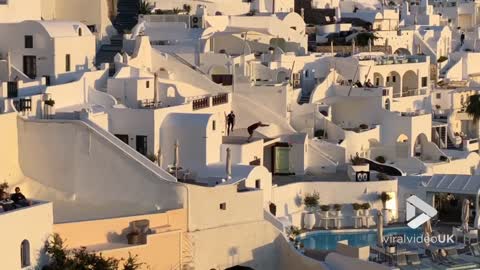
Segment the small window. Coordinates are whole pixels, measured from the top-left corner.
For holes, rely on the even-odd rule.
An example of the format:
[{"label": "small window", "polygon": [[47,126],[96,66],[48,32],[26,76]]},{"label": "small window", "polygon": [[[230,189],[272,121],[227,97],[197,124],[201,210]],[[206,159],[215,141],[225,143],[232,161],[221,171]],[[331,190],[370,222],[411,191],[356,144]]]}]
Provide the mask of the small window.
[{"label": "small window", "polygon": [[20,252],[21,252],[20,256],[21,260],[21,266],[22,268],[30,266],[30,248],[29,241],[27,240],[22,240],[20,249],[21,248]]},{"label": "small window", "polygon": [[66,72],[70,72],[71,70],[71,58],[70,54],[67,54],[65,58],[65,68]]},{"label": "small window", "polygon": [[78,35],[81,36],[82,36],[83,32],[82,33],[82,28],[79,28],[78,31]]},{"label": "small window", "polygon": [[426,87],[427,86],[428,78],[426,77],[422,77],[422,87]]},{"label": "small window", "polygon": [[220,210],[226,210],[226,203],[221,203],[219,206]]},{"label": "small window", "polygon": [[258,179],[256,180],[255,181],[255,188],[257,189],[261,189],[261,181],[262,180]]},{"label": "small window", "polygon": [[25,38],[25,48],[33,48],[33,36],[29,35],[26,35]]},{"label": "small window", "polygon": [[396,75],[392,76],[392,82],[395,83],[396,81],[396,76],[394,76]]},{"label": "small window", "polygon": [[436,95],[436,99],[441,99],[441,93],[437,93]]},{"label": "small window", "polygon": [[150,81],[147,80],[146,83],[146,88],[150,88]]},{"label": "small window", "polygon": [[145,156],[147,155],[147,151],[148,147],[147,142],[147,136],[139,135],[137,135],[136,138],[136,150],[140,153]]},{"label": "small window", "polygon": [[388,75],[386,78],[386,82],[389,83],[390,81],[390,77]]},{"label": "small window", "polygon": [[216,129],[216,120],[213,120],[212,123],[212,130],[215,131]]}]

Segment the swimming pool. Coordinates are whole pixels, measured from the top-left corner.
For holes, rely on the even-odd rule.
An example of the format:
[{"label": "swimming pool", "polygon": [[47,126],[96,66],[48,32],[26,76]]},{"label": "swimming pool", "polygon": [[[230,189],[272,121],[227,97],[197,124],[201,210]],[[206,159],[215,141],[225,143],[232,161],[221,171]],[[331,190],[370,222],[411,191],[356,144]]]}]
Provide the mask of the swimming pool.
[{"label": "swimming pool", "polygon": [[[360,247],[361,246],[374,245],[377,241],[376,229],[369,230],[337,232],[333,231],[321,231],[310,234],[301,238],[300,240],[307,249],[328,250],[334,250],[338,241],[344,240],[348,240],[350,246]],[[384,236],[389,235],[403,235],[409,237],[414,237],[422,234],[421,229],[413,229],[406,227],[398,227],[396,228],[384,228]]]}]

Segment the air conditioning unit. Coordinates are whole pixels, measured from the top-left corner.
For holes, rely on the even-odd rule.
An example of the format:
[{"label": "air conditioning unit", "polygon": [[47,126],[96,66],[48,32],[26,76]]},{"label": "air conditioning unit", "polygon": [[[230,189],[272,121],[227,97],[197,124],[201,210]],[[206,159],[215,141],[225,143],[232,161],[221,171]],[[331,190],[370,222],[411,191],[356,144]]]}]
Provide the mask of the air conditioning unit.
[{"label": "air conditioning unit", "polygon": [[190,19],[190,28],[203,28],[203,18],[200,16],[191,16]]}]

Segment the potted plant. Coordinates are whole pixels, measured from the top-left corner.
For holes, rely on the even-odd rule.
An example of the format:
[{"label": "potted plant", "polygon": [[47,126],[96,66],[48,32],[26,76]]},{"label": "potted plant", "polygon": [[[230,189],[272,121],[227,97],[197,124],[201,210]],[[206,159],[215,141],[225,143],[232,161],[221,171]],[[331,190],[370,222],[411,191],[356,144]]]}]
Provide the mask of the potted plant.
[{"label": "potted plant", "polygon": [[298,242],[298,239],[297,239],[301,232],[300,228],[297,227],[292,225],[293,226],[288,227],[286,231],[288,239],[293,243],[296,244],[294,243]]},{"label": "potted plant", "polygon": [[330,206],[328,205],[321,205],[320,208],[324,217],[328,217],[329,215]]},{"label": "potted plant", "polygon": [[372,206],[368,203],[364,203],[361,205],[362,211],[363,209],[363,214],[364,216],[368,216],[369,214],[369,210],[371,207]]},{"label": "potted plant", "polygon": [[136,245],[140,244],[141,240],[141,235],[139,230],[135,228],[133,230],[127,234],[127,240],[129,245]]},{"label": "potted plant", "polygon": [[334,204],[333,207],[333,208],[336,212],[336,216],[338,217],[341,216],[342,205],[338,204]]},{"label": "potted plant", "polygon": [[357,172],[366,172],[370,171],[369,165],[364,159],[359,157],[358,152],[355,157],[350,157],[351,164],[348,165],[347,173],[351,180],[354,181],[356,180],[356,176]]},{"label": "potted plant", "polygon": [[379,196],[379,198],[382,202],[383,209],[382,210],[383,217],[384,221],[384,224],[388,224],[388,223],[390,219],[390,213],[388,209],[386,207],[386,202],[392,199],[391,195],[390,194],[386,192],[382,192]]},{"label": "potted plant", "polygon": [[315,213],[314,213],[319,204],[319,196],[318,192],[312,192],[314,193],[309,193],[305,194],[305,196],[303,200],[303,204],[304,204],[307,211],[308,212],[304,214],[304,228],[310,230],[314,227],[315,223]]},{"label": "potted plant", "polygon": [[53,99],[49,98],[49,99],[44,101],[44,118],[48,119],[52,118],[55,113],[55,102]]},{"label": "potted plant", "polygon": [[360,216],[360,210],[362,209],[360,204],[358,203],[353,203],[352,205],[353,211],[354,209],[355,216]]},{"label": "potted plant", "polygon": [[379,163],[385,163],[386,161],[385,157],[383,156],[378,156],[375,158],[375,162],[376,161]]}]

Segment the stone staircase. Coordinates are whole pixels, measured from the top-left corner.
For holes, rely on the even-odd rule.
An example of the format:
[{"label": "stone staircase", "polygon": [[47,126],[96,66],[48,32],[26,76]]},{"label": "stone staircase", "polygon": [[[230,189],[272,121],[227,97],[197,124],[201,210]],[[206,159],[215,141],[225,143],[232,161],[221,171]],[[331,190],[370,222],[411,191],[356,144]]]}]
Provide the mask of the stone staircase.
[{"label": "stone staircase", "polygon": [[140,5],[140,0],[119,0],[117,7],[117,15],[115,19],[113,24],[117,31],[122,34],[129,31],[137,24]]},{"label": "stone staircase", "polygon": [[117,15],[114,20],[113,24],[119,34],[112,36],[110,40],[110,44],[106,44],[102,45],[97,53],[95,61],[97,68],[103,63],[114,63],[114,56],[122,51],[123,45],[123,34],[131,31],[132,28],[136,25],[138,21],[138,17],[140,2],[140,0],[119,0],[117,6]]},{"label": "stone staircase", "polygon": [[110,44],[105,44],[101,46],[99,51],[97,52],[95,62],[97,67],[98,67],[103,63],[113,63],[114,61],[114,57],[116,54],[121,52],[123,47],[123,39],[122,35],[114,35],[116,36],[112,36],[110,40]]}]

